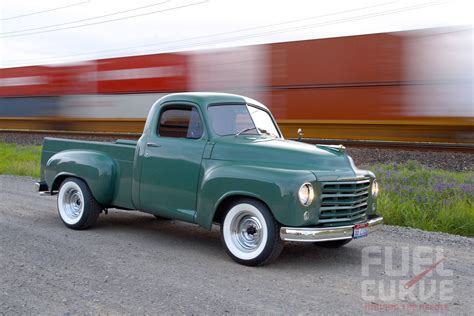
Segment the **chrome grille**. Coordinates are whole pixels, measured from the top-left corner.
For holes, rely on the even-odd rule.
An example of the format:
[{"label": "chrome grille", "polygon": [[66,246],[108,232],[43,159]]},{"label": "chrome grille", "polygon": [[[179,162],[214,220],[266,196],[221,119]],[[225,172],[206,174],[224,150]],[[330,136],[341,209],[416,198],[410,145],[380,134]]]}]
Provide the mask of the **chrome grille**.
[{"label": "chrome grille", "polygon": [[322,191],[319,223],[330,223],[353,222],[362,220],[366,218],[367,204],[369,195],[370,179],[360,179],[362,180],[346,181],[324,182],[322,184]]}]

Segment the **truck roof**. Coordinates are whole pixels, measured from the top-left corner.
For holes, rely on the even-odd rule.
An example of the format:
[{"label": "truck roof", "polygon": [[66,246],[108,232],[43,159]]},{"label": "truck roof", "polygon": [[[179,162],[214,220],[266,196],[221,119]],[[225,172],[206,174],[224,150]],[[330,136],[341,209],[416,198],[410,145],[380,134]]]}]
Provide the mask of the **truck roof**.
[{"label": "truck roof", "polygon": [[240,103],[253,104],[261,107],[268,110],[266,106],[259,102],[253,99],[243,96],[234,94],[211,92],[188,92],[184,93],[175,93],[167,95],[161,98],[158,102],[163,103],[169,101],[187,101],[196,103],[202,105],[207,105],[217,103]]}]

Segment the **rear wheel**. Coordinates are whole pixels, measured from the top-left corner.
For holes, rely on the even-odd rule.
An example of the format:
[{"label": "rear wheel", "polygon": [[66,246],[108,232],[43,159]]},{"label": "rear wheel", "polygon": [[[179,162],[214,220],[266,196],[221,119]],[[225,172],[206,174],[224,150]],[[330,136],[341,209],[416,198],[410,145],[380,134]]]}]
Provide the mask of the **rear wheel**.
[{"label": "rear wheel", "polygon": [[343,246],[349,243],[352,239],[345,239],[341,240],[337,240],[321,242],[317,242],[315,243],[318,247],[319,246],[326,248],[338,248]]},{"label": "rear wheel", "polygon": [[230,205],[225,215],[221,224],[221,239],[230,257],[237,262],[244,265],[253,266],[268,264],[279,256],[283,248],[283,243],[279,235],[280,225],[276,221],[268,208],[261,202],[250,199],[241,199]]},{"label": "rear wheel", "polygon": [[92,195],[88,186],[83,180],[71,177],[63,181],[59,190],[57,202],[59,216],[66,226],[72,229],[85,229],[93,225],[96,221],[102,208]]}]

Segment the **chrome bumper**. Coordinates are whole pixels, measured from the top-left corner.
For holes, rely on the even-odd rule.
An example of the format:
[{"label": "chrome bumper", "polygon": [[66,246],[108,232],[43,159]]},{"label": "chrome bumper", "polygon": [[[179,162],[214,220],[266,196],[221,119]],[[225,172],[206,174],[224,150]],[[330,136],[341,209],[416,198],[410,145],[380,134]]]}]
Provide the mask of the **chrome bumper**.
[{"label": "chrome bumper", "polygon": [[[280,230],[280,238],[285,241],[310,242],[316,242],[347,239],[352,239],[353,235],[354,225],[349,225],[350,226],[316,228],[308,227],[282,227]],[[369,234],[382,226],[383,222],[383,217],[377,217],[369,220],[368,223],[368,228]]]},{"label": "chrome bumper", "polygon": [[34,184],[37,191],[42,195],[49,195],[50,193],[48,189],[48,187],[46,183],[44,182],[35,182],[35,184]]}]

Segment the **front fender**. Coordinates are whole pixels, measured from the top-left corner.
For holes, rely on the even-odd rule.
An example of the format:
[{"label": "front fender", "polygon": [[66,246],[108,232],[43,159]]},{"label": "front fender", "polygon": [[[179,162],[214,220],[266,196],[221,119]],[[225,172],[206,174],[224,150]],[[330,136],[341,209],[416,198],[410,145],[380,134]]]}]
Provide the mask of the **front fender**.
[{"label": "front fender", "polygon": [[288,170],[255,165],[243,165],[230,162],[210,160],[203,162],[204,172],[201,183],[195,222],[206,228],[211,228],[215,213],[222,201],[231,196],[244,196],[256,198],[267,204],[277,221],[284,225],[293,226],[300,226],[305,224],[303,219],[304,207],[298,202],[296,195],[299,188],[303,183],[309,181],[313,182],[317,179],[311,172],[302,170]]},{"label": "front fender", "polygon": [[55,154],[47,161],[45,169],[45,180],[49,188],[53,189],[53,184],[59,177],[72,176],[83,179],[88,185],[94,198],[101,204],[108,205],[112,200],[114,193],[116,172],[117,168],[113,159],[106,154],[97,151],[87,150],[65,150]]}]

